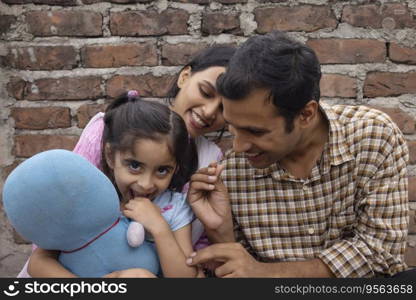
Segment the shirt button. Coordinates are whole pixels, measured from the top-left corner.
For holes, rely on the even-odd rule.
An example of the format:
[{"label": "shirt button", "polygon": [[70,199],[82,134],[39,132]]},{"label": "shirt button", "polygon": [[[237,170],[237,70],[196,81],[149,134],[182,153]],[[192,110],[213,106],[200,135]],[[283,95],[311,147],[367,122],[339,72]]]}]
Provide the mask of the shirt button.
[{"label": "shirt button", "polygon": [[311,228],[308,228],[308,232],[310,235],[314,234],[315,230],[313,227],[309,227]]}]

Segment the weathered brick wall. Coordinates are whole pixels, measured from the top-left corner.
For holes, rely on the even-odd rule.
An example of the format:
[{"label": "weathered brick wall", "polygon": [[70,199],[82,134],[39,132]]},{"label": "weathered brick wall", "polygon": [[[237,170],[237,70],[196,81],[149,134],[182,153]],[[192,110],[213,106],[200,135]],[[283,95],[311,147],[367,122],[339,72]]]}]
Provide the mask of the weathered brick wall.
[{"label": "weathered brick wall", "polygon": [[[72,148],[89,118],[104,107],[106,100],[127,89],[137,88],[144,97],[152,99],[163,98],[173,76],[195,51],[212,44],[239,44],[251,35],[281,29],[315,49],[323,66],[322,99],[333,103],[366,104],[387,112],[397,123],[406,136],[411,152],[411,164],[409,168],[409,194],[412,210],[407,262],[416,267],[416,231],[415,220],[416,198],[416,16],[416,0],[359,0],[355,1],[329,0],[180,0],[174,1],[114,0],[4,0],[0,2],[0,115],[0,189],[7,174],[24,159],[49,148]],[[0,237],[18,241],[2,215],[0,225],[4,224]],[[15,255],[0,252],[0,265],[3,257]]]}]

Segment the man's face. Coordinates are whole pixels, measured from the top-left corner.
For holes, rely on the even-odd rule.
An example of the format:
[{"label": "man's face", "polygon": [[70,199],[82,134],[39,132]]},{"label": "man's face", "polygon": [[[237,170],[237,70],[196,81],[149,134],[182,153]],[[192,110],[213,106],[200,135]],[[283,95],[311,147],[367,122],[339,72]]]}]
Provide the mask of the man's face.
[{"label": "man's face", "polygon": [[295,150],[301,139],[301,134],[295,120],[294,128],[289,134],[285,130],[285,119],[277,114],[277,110],[273,103],[268,100],[270,91],[267,89],[254,89],[246,98],[239,100],[231,100],[224,98],[223,103],[224,109],[223,114],[225,119],[229,126],[229,130],[234,137],[233,146],[233,151],[243,153],[251,165],[256,168],[265,168],[276,162],[280,161],[286,158]]}]

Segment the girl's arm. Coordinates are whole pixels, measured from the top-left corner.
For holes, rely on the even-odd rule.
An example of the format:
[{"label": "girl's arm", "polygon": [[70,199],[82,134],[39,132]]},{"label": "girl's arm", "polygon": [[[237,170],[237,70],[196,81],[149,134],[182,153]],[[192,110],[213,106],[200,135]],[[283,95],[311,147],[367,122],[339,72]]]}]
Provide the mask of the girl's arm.
[{"label": "girl's arm", "polygon": [[197,268],[191,268],[186,264],[186,260],[193,251],[192,249],[191,236],[191,225],[188,225],[181,228],[174,232],[171,231],[167,223],[166,222],[167,227],[163,231],[155,232],[153,235],[159,257],[160,262],[164,277],[197,277],[198,273]]},{"label": "girl's arm", "polygon": [[123,214],[127,217],[135,221],[142,223],[146,230],[151,233],[154,239],[164,277],[197,277],[197,269],[194,267],[189,267],[186,263],[187,255],[192,254],[191,231],[191,226],[190,224],[180,228],[173,233],[168,223],[161,214],[159,207],[146,198],[136,197],[128,202],[124,207]]},{"label": "girl's arm", "polygon": [[29,260],[28,268],[28,272],[30,276],[35,277],[46,277],[69,278],[78,277],[66,269],[59,263],[57,259],[60,251],[45,250],[38,247],[32,254]]}]

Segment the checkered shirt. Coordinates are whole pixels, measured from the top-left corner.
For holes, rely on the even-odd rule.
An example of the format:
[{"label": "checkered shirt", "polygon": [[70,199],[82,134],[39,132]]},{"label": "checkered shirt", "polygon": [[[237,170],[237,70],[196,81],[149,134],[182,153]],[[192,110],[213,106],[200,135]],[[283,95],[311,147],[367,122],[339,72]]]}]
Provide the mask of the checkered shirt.
[{"label": "checkered shirt", "polygon": [[258,260],[264,262],[297,261],[319,258],[329,267],[336,277],[371,277],[383,274],[393,274],[405,270],[404,255],[408,225],[408,185],[406,165],[409,158],[408,150],[401,132],[385,113],[362,106],[331,106],[321,103],[320,108],[329,121],[329,137],[320,160],[313,168],[308,179],[296,179],[276,163],[264,169],[256,169],[250,166],[242,154],[228,153],[223,162],[226,166],[222,176],[230,196],[237,238]]}]

